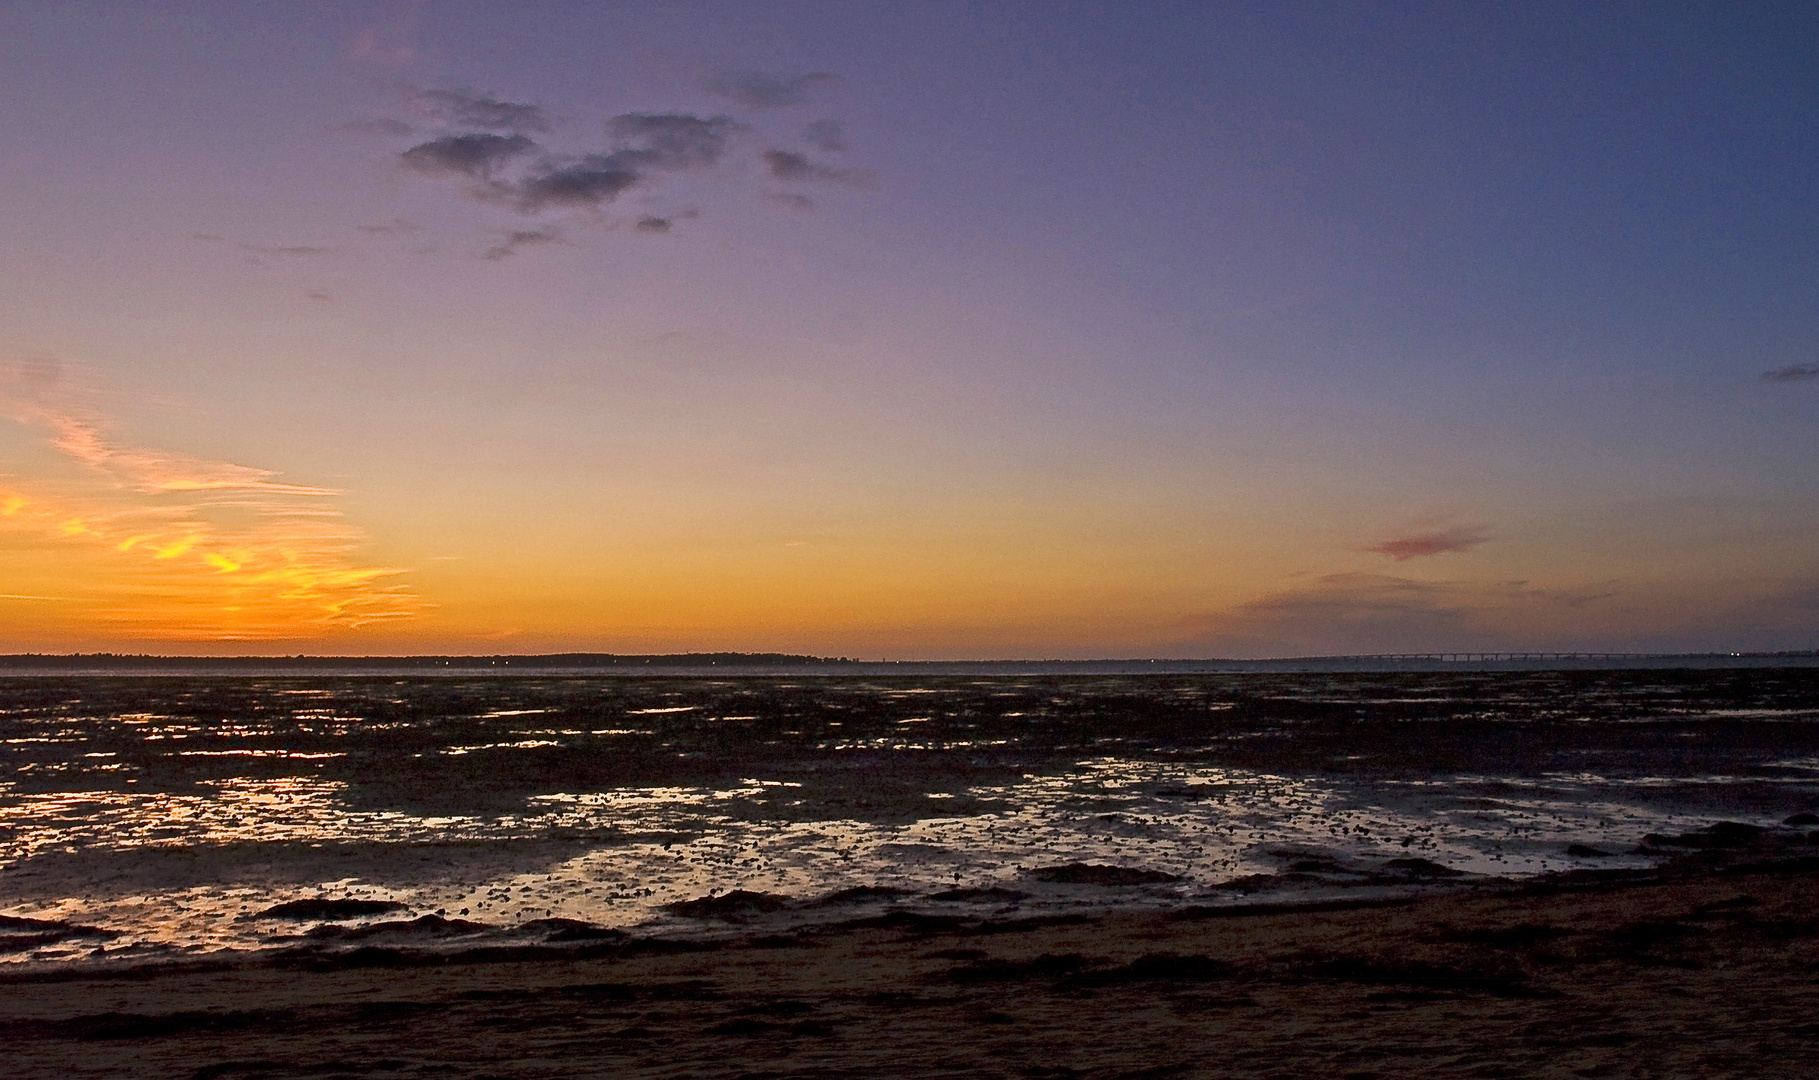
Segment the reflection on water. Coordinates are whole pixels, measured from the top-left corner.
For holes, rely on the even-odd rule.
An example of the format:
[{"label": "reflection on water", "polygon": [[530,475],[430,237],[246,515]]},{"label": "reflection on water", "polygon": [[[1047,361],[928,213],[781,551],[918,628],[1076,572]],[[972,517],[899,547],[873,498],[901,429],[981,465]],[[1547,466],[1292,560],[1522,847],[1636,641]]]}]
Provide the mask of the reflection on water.
[{"label": "reflection on water", "polygon": [[[0,915],[96,924],[120,932],[108,941],[60,940],[5,955],[11,961],[281,944],[298,929],[247,917],[277,902],[316,894],[381,899],[503,926],[551,916],[615,926],[691,927],[661,905],[736,888],[808,899],[860,886],[898,891],[892,903],[929,908],[1005,903],[1009,893],[937,895],[955,889],[1013,890],[1022,910],[1255,899],[1257,891],[1380,886],[1388,860],[1417,858],[1468,874],[1520,875],[1584,865],[1643,865],[1631,852],[1642,833],[1689,831],[1720,817],[1769,824],[1819,801],[1819,680],[1803,671],[1730,673],[1233,676],[875,680],[493,679],[12,679],[0,684]],[[1103,864],[1173,874],[1175,883],[1116,888],[1041,881],[1032,871],[1069,863]]]}]

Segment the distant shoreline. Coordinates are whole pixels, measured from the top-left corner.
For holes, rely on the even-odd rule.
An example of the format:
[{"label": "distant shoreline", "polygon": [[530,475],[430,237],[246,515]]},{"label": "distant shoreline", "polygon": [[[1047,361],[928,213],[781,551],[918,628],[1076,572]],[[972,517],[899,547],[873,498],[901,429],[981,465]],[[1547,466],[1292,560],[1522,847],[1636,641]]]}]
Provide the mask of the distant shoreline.
[{"label": "distant shoreline", "polygon": [[1143,675],[1535,671],[1704,670],[1819,667],[1819,650],[1774,652],[1640,653],[1481,652],[1412,653],[1247,659],[960,660],[874,661],[777,653],[694,653],[651,655],[584,653],[496,655],[343,656],[175,656],[104,653],[0,655],[0,675],[167,674],[273,675],[290,674],[528,675],[573,674],[692,676],[792,676]]}]

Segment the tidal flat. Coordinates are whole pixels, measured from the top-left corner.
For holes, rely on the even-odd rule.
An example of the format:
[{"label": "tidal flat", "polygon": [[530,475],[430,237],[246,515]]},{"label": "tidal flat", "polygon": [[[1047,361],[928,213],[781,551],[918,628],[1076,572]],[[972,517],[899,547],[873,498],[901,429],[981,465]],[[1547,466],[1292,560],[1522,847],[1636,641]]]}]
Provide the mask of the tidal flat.
[{"label": "tidal flat", "polygon": [[1785,670],[1173,676],[635,677],[564,674],[485,678],[16,676],[1,680],[0,1031],[18,1075],[840,1076],[1771,1075],[1813,1047],[1819,951],[1819,671]]}]

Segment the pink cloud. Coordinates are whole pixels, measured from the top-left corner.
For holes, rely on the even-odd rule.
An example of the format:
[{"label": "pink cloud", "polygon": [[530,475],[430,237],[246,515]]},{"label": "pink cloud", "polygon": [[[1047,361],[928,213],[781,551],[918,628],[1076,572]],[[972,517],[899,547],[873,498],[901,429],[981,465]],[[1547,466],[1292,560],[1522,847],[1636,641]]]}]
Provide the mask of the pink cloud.
[{"label": "pink cloud", "polygon": [[1482,526],[1461,526],[1453,528],[1393,538],[1364,549],[1369,552],[1384,555],[1398,562],[1445,553],[1465,551],[1489,540],[1489,530]]}]

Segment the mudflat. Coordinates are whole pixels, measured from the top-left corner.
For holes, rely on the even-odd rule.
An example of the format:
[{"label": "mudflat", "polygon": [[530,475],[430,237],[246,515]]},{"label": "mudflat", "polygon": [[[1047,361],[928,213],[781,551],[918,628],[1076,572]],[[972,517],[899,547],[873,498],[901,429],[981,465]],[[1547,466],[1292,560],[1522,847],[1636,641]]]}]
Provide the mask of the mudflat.
[{"label": "mudflat", "polygon": [[114,969],[18,972],[0,982],[1,1073],[19,1077],[808,1077],[875,1076],[1084,1077],[1375,1077],[1441,1076],[1782,1077],[1808,1075],[1819,1056],[1819,860],[1804,858],[1721,869],[1573,874],[1392,901],[1103,913],[1093,916],[947,920],[905,912],[776,934],[689,941],[618,938],[572,948],[435,954],[375,948],[336,955]]}]

